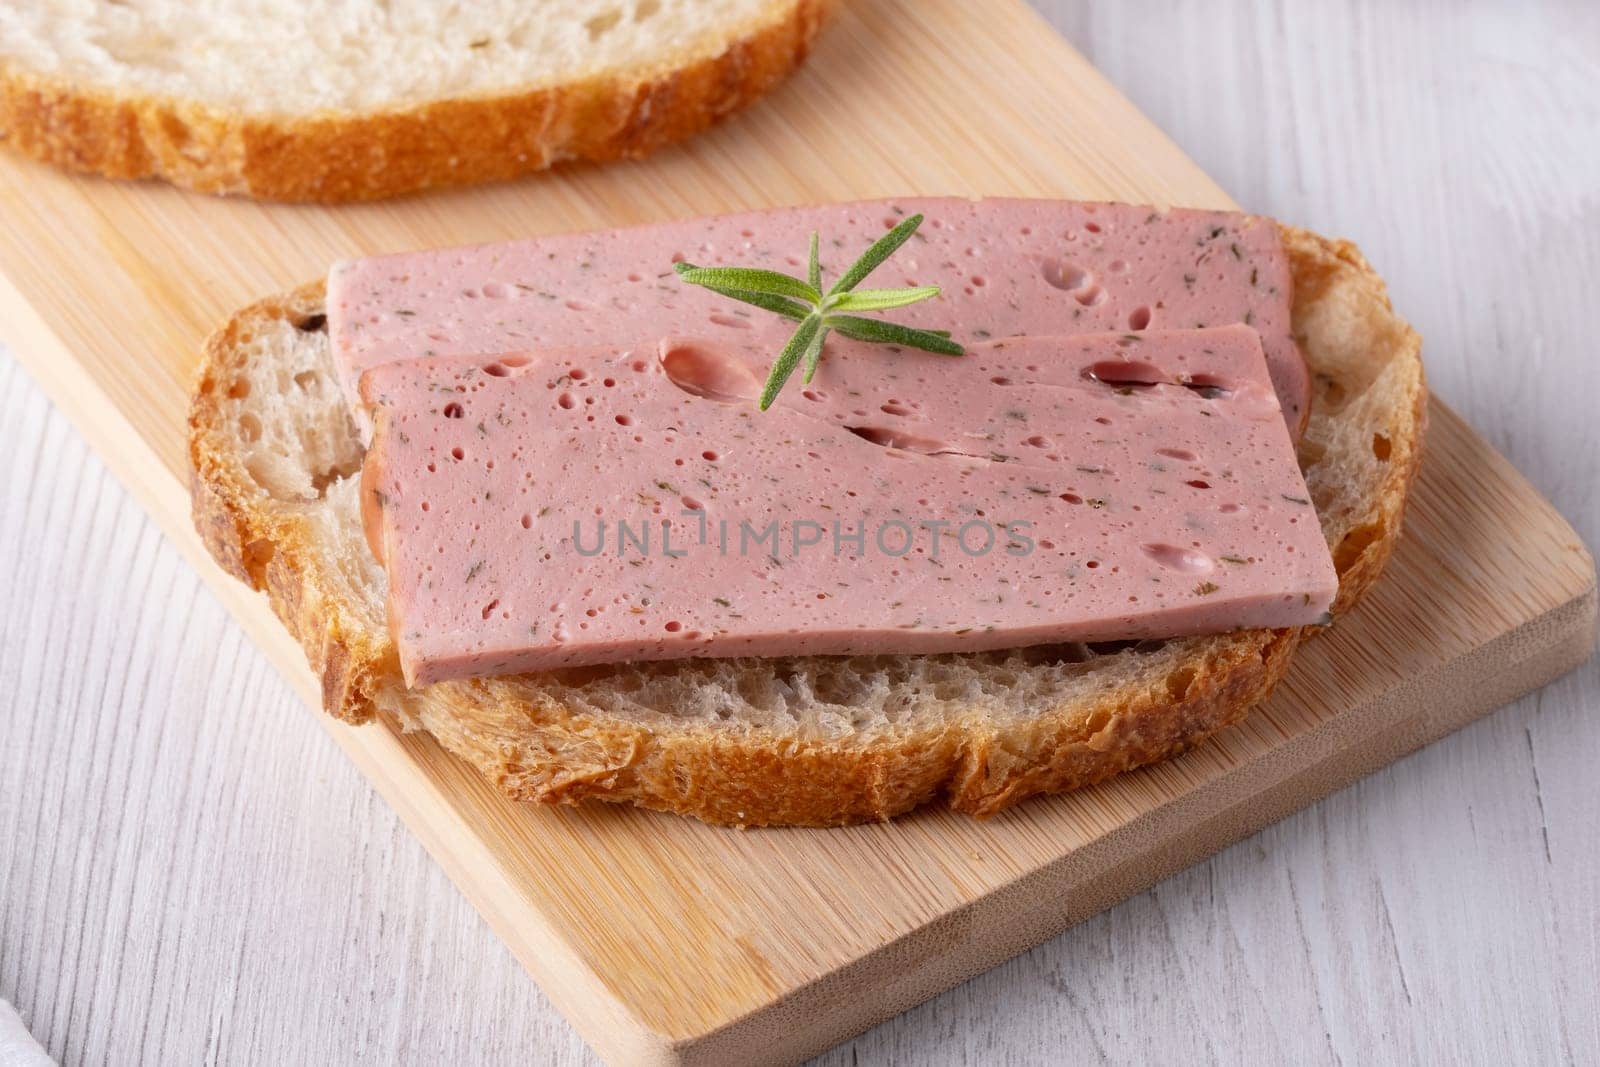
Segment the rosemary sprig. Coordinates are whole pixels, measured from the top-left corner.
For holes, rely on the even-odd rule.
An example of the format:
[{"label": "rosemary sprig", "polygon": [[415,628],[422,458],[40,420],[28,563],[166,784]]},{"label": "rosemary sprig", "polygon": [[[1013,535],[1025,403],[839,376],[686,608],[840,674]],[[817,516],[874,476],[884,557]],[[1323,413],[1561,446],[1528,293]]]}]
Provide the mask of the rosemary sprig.
[{"label": "rosemary sprig", "polygon": [[683,261],[674,265],[680,279],[800,323],[773,365],[760,399],[760,409],[767,410],[797,367],[804,364],[803,382],[811,382],[817,369],[827,335],[832,331],[854,340],[902,346],[952,356],[964,355],[964,348],[952,340],[949,331],[920,329],[851,313],[882,311],[906,306],[939,296],[939,286],[859,290],[855,287],[908,240],[924,218],[919,213],[905,219],[867,249],[825,293],[822,289],[818,233],[811,233],[805,281],[776,271],[744,267],[699,267]]}]

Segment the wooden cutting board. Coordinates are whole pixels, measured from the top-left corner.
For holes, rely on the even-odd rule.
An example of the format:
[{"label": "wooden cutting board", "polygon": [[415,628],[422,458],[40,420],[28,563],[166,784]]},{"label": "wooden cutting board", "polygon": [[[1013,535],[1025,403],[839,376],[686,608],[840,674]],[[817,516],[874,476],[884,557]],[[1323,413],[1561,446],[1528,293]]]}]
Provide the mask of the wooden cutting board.
[{"label": "wooden cutting board", "polygon": [[[1514,470],[1444,406],[1435,402],[1426,462],[1390,572],[1359,610],[1302,651],[1286,684],[1245,722],[1182,758],[1064,798],[1034,802],[984,825],[932,810],[890,824],[831,831],[729,831],[629,809],[549,811],[511,805],[431,741],[378,725],[356,730],[316,715],[420,838],[588,1040],[613,1063],[789,1061],[820,1050],[1014,954],[1569,669],[1591,652],[1595,622],[1594,566],[1574,533]],[[203,336],[239,304],[321,274],[334,258],[785,203],[911,193],[1028,194],[1228,206],[1228,198],[1019,1],[858,0],[824,38],[808,67],[773,97],[705,138],[644,163],[582,169],[499,187],[337,210],[218,201],[159,187],[70,178],[0,153],[0,333],[312,704],[317,693],[299,652],[259,599],[212,566],[189,528],[182,429],[186,390]]]}]

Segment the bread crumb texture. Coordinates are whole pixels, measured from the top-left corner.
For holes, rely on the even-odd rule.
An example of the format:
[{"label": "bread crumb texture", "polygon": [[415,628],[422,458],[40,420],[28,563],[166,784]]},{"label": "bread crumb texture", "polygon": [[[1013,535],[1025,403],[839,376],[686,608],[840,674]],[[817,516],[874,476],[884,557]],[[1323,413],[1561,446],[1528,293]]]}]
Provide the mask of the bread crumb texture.
[{"label": "bread crumb texture", "polygon": [[424,0],[346,0],[320,5],[313,17],[290,0],[119,0],[25,0],[0,6],[0,142],[59,166],[121,178],[160,178],[198,190],[284,200],[335,201],[370,199],[431,188],[515,177],[567,160],[603,160],[637,156],[696,132],[761,95],[802,61],[837,0],[539,0],[496,0],[444,7]]}]

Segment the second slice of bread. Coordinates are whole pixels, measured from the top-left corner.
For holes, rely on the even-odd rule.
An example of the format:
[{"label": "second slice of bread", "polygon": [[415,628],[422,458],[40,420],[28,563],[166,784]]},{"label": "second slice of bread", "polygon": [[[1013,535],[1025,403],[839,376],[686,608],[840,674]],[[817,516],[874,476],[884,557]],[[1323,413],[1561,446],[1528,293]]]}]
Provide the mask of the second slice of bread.
[{"label": "second slice of bread", "polygon": [[[189,419],[195,522],[211,552],[229,571],[265,592],[320,676],[326,709],[352,722],[388,715],[407,728],[424,728],[517,799],[568,803],[592,797],[672,810],[717,823],[826,825],[885,818],[937,799],[977,816],[990,815],[1035,794],[1070,790],[1179,752],[1242,717],[1282,676],[1304,632],[1258,630],[1124,646],[1054,646],[977,654],[702,660],[612,666],[404,687],[384,618],[385,574],[364,543],[357,496],[362,449],[334,375],[319,282],[243,310],[210,340]],[[1310,421],[1300,447],[1301,464],[1342,582],[1333,613],[1347,610],[1375,580],[1398,537],[1405,497],[1420,458],[1426,399],[1418,337],[1391,309],[1383,283],[1351,244],[1284,227],[1296,288],[1292,323],[1316,382]]]},{"label": "second slice of bread", "polygon": [[307,6],[287,0],[193,5],[180,0],[155,0],[137,5],[24,0],[0,8],[0,143],[59,166],[121,178],[158,178],[201,191],[294,201],[351,201],[523,175],[568,159],[598,161],[638,156],[696,132],[760,96],[803,60],[838,0],[620,0],[602,5],[576,0],[487,0],[469,5],[393,4],[364,0]]}]

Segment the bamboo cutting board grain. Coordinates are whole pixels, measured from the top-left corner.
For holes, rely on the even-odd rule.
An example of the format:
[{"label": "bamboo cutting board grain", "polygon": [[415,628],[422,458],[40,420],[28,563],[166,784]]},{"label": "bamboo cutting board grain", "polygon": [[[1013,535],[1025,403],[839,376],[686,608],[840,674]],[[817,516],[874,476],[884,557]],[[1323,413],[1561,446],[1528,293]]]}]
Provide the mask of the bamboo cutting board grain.
[{"label": "bamboo cutting board grain", "polygon": [[[984,825],[930,810],[889,825],[830,831],[722,831],[660,815],[608,808],[553,812],[513,806],[424,736],[324,723],[591,1043],[613,1062],[741,1062],[794,1059],[823,1048],[1002,959],[1576,665],[1593,646],[1595,593],[1593,564],[1571,530],[1512,469],[1445,408],[1434,405],[1428,454],[1400,546],[1385,579],[1356,613],[1303,649],[1286,684],[1245,722],[1182,758],[1065,798],[1033,803]],[[308,699],[317,698],[300,654],[258,598],[211,566],[188,527],[182,434],[185,393],[202,337],[237,305],[317,275],[340,256],[802,201],[910,193],[1024,193],[1226,206],[1226,197],[1022,4],[859,0],[824,38],[809,67],[772,98],[705,138],[641,164],[578,170],[515,185],[336,210],[212,201],[165,189],[69,178],[0,154],[0,332]]]}]

